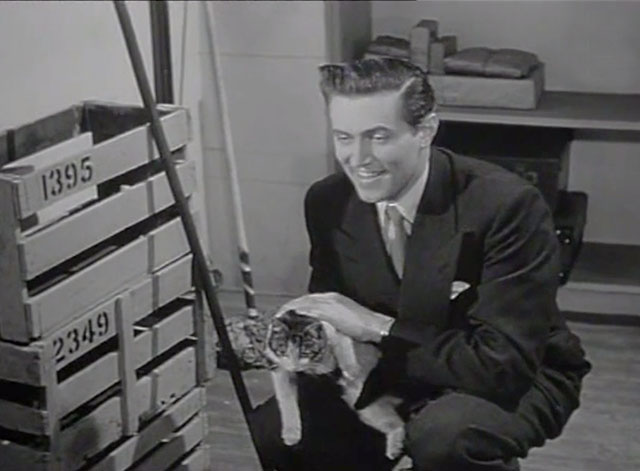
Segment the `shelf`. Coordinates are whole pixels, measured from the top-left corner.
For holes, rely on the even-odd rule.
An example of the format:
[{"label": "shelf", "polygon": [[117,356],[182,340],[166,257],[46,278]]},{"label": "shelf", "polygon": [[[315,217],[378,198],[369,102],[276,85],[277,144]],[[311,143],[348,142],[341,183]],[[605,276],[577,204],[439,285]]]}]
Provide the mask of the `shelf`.
[{"label": "shelf", "polygon": [[561,310],[605,314],[621,314],[640,315],[640,246],[622,245],[595,243],[585,243],[571,275],[569,282],[558,291],[558,302]]},{"label": "shelf", "polygon": [[548,127],[556,127],[574,129],[594,129],[624,131],[640,131],[640,94],[610,94],[545,91],[542,95],[537,108],[533,110],[515,110],[492,108],[454,107],[444,106],[438,107],[438,114],[442,120],[447,121],[467,122]]}]

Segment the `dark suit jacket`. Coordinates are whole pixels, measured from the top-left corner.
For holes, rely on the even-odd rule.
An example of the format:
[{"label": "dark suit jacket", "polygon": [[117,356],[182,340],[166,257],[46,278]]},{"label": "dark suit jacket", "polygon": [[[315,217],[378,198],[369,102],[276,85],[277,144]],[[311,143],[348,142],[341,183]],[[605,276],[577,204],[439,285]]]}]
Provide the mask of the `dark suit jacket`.
[{"label": "dark suit jacket", "polygon": [[[540,194],[533,186],[496,166],[433,148],[428,179],[407,244],[403,280],[397,278],[381,236],[375,205],[361,202],[345,174],[334,174],[314,184],[305,198],[305,213],[311,244],[311,292],[337,291],[375,311],[396,317],[389,337],[382,342],[383,357],[366,390],[397,389],[414,401],[444,390],[456,390],[484,397],[508,408],[514,408],[534,383],[547,392],[551,401],[566,417],[577,406],[581,380],[589,369],[578,339],[569,331],[555,301],[559,273],[558,244],[549,210]],[[465,281],[472,286],[454,300],[449,299],[453,280]]]}]

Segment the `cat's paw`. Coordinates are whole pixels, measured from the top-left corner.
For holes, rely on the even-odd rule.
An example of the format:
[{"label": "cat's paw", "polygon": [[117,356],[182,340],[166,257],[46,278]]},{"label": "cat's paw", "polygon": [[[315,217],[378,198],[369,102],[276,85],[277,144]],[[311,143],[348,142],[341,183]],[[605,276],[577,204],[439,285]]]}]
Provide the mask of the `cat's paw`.
[{"label": "cat's paw", "polygon": [[404,443],[405,435],[405,431],[404,426],[401,426],[387,433],[386,434],[386,450],[385,455],[390,459],[394,459],[398,457],[402,454]]},{"label": "cat's paw", "polygon": [[298,443],[301,439],[301,427],[297,426],[284,426],[281,434],[283,442],[288,446],[292,446]]}]

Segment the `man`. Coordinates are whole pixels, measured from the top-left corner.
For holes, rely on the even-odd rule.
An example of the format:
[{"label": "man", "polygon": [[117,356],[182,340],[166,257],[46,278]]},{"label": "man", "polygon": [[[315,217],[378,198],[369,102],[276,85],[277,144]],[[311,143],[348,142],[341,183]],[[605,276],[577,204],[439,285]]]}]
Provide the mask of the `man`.
[{"label": "man", "polygon": [[[539,192],[523,180],[495,166],[430,147],[438,126],[432,91],[422,70],[404,61],[392,59],[367,59],[350,64],[321,66],[321,88],[326,101],[336,157],[344,171],[313,184],[306,197],[305,212],[311,244],[311,293],[283,306],[324,320],[354,339],[379,344],[383,357],[366,382],[357,406],[362,407],[382,393],[393,393],[405,399],[400,409],[406,420],[406,450],[415,470],[474,471],[518,469],[517,457],[525,457],[529,449],[559,435],[570,415],[577,407],[582,378],[590,369],[577,338],[569,331],[555,301],[559,269],[558,246],[550,213]],[[322,382],[299,378],[304,439],[298,446],[287,448],[278,439],[278,417],[273,403],[266,403],[259,412],[262,429],[258,443],[279,470],[321,470],[391,469],[395,463],[385,460],[382,436],[358,422],[356,416],[338,400],[338,393]]]}]

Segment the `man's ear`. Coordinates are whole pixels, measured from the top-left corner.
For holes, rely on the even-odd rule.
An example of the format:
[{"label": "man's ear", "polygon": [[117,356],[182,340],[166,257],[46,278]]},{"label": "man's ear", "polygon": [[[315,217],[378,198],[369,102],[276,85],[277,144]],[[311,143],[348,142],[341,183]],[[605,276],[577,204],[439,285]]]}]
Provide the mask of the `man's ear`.
[{"label": "man's ear", "polygon": [[429,147],[435,136],[437,132],[439,125],[439,118],[435,112],[431,112],[425,116],[417,126],[419,134],[421,147]]}]

